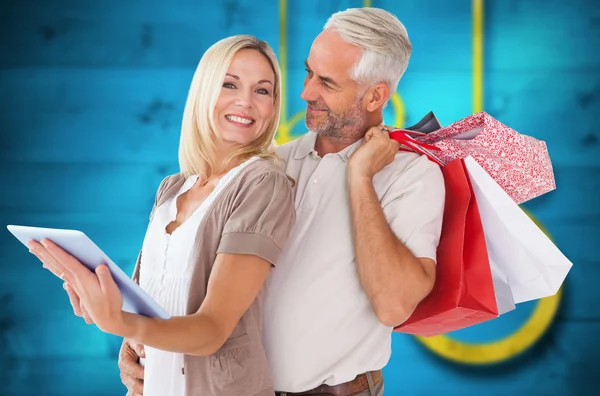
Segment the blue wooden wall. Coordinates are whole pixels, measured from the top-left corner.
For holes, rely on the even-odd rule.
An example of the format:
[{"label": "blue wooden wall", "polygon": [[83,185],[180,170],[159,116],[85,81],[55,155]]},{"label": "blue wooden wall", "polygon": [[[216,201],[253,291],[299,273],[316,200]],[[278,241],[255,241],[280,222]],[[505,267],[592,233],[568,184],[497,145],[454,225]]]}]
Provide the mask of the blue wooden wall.
[{"label": "blue wooden wall", "polygon": [[[121,267],[130,272],[141,244],[156,186],[165,175],[177,171],[176,158],[180,120],[189,83],[201,54],[215,41],[230,34],[249,33],[266,40],[287,57],[286,121],[305,107],[299,97],[309,45],[331,12],[364,4],[358,0],[320,1],[316,0],[203,2],[190,0],[53,0],[13,0],[0,2],[0,224],[25,224],[85,230]],[[600,137],[597,126],[600,109],[600,4],[591,0],[485,0],[485,110],[521,132],[546,141],[553,161],[558,189],[525,205],[575,264],[565,286],[558,317],[548,333],[527,352],[500,365],[474,366],[449,362],[427,350],[410,335],[394,334],[392,360],[385,370],[387,395],[462,395],[466,394],[595,395],[600,384],[600,309],[600,261],[598,253],[600,226]],[[73,316],[59,281],[45,271],[7,231],[0,231],[0,395],[123,395],[116,362],[120,339],[104,334]],[[471,2],[467,0],[373,0],[373,5],[391,10],[406,24],[414,46],[414,56],[398,90],[405,106],[407,126],[432,109],[446,125],[469,114],[473,109]],[[455,339],[479,343],[492,342],[517,330],[527,319],[536,304],[525,304],[502,318],[451,335]],[[295,136],[304,132],[302,122],[291,127]],[[286,5],[285,25],[279,22],[280,7]],[[386,114],[388,124],[396,115],[391,107]]]}]

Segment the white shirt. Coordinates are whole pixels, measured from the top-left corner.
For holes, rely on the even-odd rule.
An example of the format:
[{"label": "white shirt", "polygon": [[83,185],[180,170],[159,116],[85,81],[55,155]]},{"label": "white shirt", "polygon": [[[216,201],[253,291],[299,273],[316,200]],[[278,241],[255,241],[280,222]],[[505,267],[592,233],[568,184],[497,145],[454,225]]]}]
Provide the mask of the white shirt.
[{"label": "white shirt", "polygon": [[[276,391],[299,392],[312,389],[324,383],[332,385],[350,381],[358,374],[383,368],[390,358],[392,329],[380,323],[361,285],[357,270],[352,241],[349,195],[346,175],[348,158],[362,144],[362,140],[337,153],[319,157],[314,150],[316,133],[310,132],[300,138],[276,149],[278,154],[286,163],[286,173],[296,180],[295,205],[297,214],[295,227],[275,268],[269,276],[263,316],[263,339]],[[373,177],[374,187],[389,225],[398,238],[418,257],[436,258],[436,251],[441,231],[445,193],[444,183],[441,171],[437,165],[416,154],[399,152],[393,162]]]},{"label": "white shirt", "polygon": [[[143,244],[140,271],[140,286],[162,307],[172,316],[185,316],[191,278],[195,267],[193,250],[198,229],[206,211],[236,174],[258,158],[254,157],[233,169],[223,176],[215,188],[191,216],[170,235],[166,232],[166,228],[177,216],[177,198],[192,187],[197,179],[196,175],[189,177],[174,196],[166,201],[156,209],[155,214],[146,234]],[[183,354],[164,351],[150,347],[145,347],[146,355],[145,364],[144,396],[185,396],[185,377],[181,371],[184,366]]]}]

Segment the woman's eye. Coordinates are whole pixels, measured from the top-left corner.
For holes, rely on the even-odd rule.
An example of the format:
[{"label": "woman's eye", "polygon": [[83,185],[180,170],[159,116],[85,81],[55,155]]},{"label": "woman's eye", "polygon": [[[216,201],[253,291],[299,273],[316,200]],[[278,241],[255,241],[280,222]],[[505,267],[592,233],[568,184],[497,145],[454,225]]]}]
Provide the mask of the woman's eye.
[{"label": "woman's eye", "polygon": [[256,90],[256,92],[262,95],[268,95],[270,94],[268,90],[263,88],[260,88]]},{"label": "woman's eye", "polygon": [[236,88],[234,84],[230,82],[226,82],[222,84],[223,88]]}]

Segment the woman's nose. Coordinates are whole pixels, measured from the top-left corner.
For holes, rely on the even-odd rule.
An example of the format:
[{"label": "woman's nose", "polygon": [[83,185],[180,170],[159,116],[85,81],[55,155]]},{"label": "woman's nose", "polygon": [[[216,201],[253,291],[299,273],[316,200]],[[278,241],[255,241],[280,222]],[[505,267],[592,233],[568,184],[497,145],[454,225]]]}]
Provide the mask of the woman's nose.
[{"label": "woman's nose", "polygon": [[239,90],[239,93],[236,99],[236,104],[242,107],[247,108],[253,107],[253,103],[252,92],[250,91],[243,90]]}]

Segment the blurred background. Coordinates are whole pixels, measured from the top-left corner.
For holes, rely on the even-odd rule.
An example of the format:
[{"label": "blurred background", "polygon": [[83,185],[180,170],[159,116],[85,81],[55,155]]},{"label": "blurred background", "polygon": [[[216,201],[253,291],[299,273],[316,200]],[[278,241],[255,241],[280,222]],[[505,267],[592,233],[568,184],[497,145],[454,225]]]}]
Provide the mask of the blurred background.
[{"label": "blurred background", "polygon": [[[490,322],[425,342],[409,335],[393,334],[393,356],[385,371],[386,395],[596,395],[600,380],[597,367],[600,363],[600,257],[600,135],[596,123],[600,108],[600,3],[592,0],[375,0],[371,1],[259,0],[196,1],[192,0],[14,0],[0,1],[0,223],[79,229],[88,234],[118,264],[130,274],[142,242],[156,188],[163,177],[178,170],[177,153],[181,118],[189,84],[200,57],[211,44],[226,36],[247,32],[267,41],[277,50],[285,75],[284,112],[278,138],[281,143],[305,133],[300,95],[306,58],[312,41],[332,13],[351,7],[372,6],[391,10],[407,27],[414,49],[410,65],[386,114],[386,125],[411,126],[431,109],[445,126],[481,109],[520,132],[548,142],[558,189],[524,205],[574,264],[560,295],[539,302],[517,305],[517,310]],[[60,281],[47,272],[7,230],[0,231],[0,395],[124,395],[116,362],[121,339],[106,334],[74,317]],[[473,50],[476,37],[482,38],[483,56]]]}]

